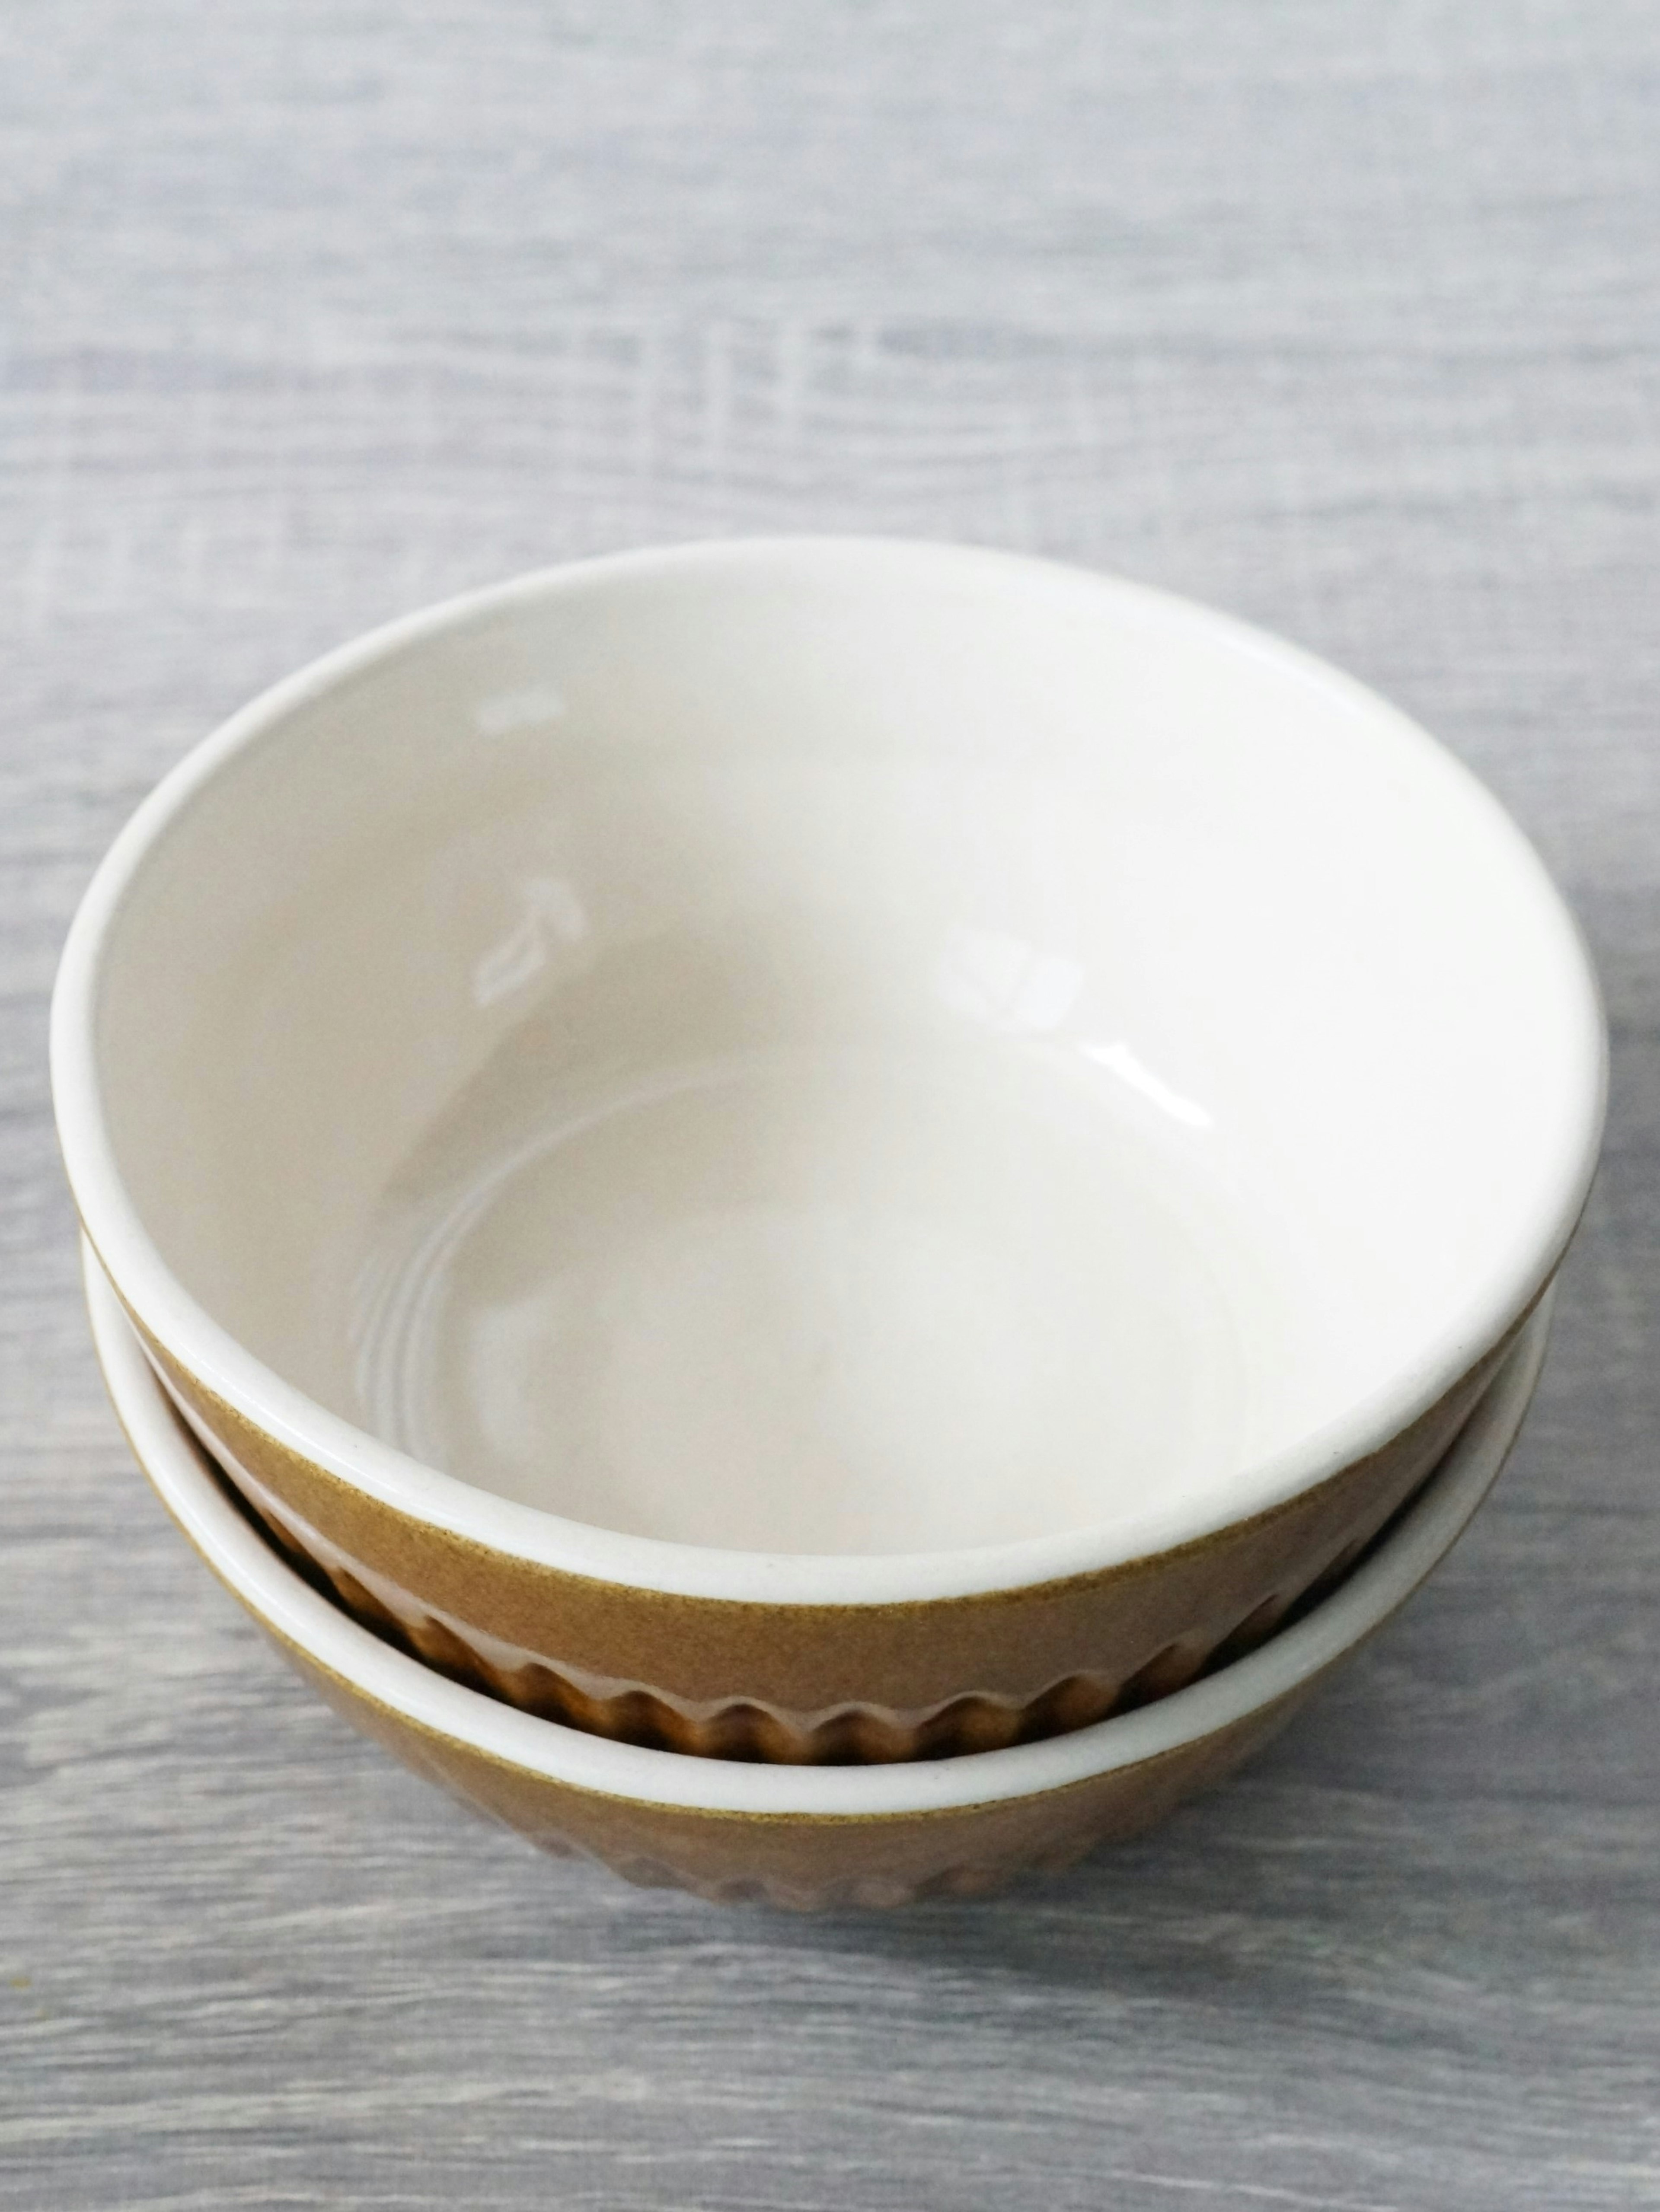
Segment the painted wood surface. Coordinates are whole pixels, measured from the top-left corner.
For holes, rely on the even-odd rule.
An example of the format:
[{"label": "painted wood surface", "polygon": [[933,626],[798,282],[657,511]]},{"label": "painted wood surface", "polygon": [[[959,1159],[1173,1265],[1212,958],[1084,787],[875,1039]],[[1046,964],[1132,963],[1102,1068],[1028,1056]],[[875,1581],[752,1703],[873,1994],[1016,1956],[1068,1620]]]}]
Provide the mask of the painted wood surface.
[{"label": "painted wood surface", "polygon": [[[26,4],[0,11],[2,592],[0,598],[0,2205],[39,2208],[403,2205],[800,2208],[1307,2206],[1430,2212],[1660,2204],[1660,1575],[1654,1291],[1660,1271],[1660,20],[1619,0],[1398,8],[1122,4],[468,0]],[[906,531],[1016,545],[1123,570],[1229,605],[1333,655],[1422,714],[1515,808],[1578,908],[1606,980],[1615,1050],[1612,1134],[1534,1421],[1498,1496],[1432,1587],[1253,1770],[1156,1837],[991,1903],[803,1922],[624,1888],[471,1824],[311,1701],[188,1554],[129,1465],[91,1364],[44,1087],[45,1000],[63,927],[98,852],[155,775],[253,689],[375,619],[534,562],[655,539],[786,526]]]}]

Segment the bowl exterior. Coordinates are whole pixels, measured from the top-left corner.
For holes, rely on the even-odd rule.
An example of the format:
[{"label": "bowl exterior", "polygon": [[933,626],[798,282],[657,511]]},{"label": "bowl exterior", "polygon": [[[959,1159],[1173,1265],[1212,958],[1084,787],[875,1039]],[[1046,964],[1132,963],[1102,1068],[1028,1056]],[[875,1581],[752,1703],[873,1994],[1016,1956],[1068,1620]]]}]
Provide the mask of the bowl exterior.
[{"label": "bowl exterior", "polygon": [[1127,1838],[1156,1826],[1186,1800],[1220,1782],[1280,1731],[1325,1675],[1227,1727],[1141,1762],[1031,1796],[921,1814],[828,1816],[721,1813],[628,1800],[579,1789],[508,1763],[452,1736],[416,1723],[266,1630],[287,1659],[337,1713],[456,1801],[520,1834],[547,1853],[591,1859],[638,1886],[679,1887],[717,1903],[756,1902],[798,1910],[891,1907],[933,1897],[991,1894],[1023,1873],[1060,1872],[1106,1842]]},{"label": "bowl exterior", "polygon": [[1365,1458],[1280,1504],[1177,1547],[1080,1576],[930,1601],[814,1606],[702,1598],[599,1581],[493,1549],[400,1511],[298,1454],[217,1397],[132,1317],[156,1367],[201,1441],[283,1550],[322,1578],[350,1613],[453,1677],[542,1717],[619,1740],[698,1755],[794,1763],[898,1760],[983,1751],[1072,1730],[1162,1696],[1262,1642],[1294,1604],[1330,1585],[1429,1476],[1451,1443],[1517,1336],[1514,1329],[1411,1426]]}]

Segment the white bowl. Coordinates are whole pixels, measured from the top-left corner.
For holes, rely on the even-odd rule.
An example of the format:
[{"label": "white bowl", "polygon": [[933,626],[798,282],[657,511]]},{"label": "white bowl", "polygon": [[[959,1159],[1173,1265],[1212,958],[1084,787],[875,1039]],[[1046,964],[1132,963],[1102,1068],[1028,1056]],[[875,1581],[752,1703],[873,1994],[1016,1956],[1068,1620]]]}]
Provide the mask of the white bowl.
[{"label": "white bowl", "polygon": [[552,1850],[594,1856],[634,1880],[673,1883],[721,1899],[758,1897],[785,1905],[891,1904],[939,1891],[967,1893],[990,1887],[1023,1867],[1064,1864],[1100,1840],[1146,1828],[1189,1794],[1220,1778],[1280,1728],[1317,1683],[1402,1603],[1457,1539],[1499,1473],[1524,1416],[1545,1354],[1549,1302],[1534,1316],[1434,1478],[1344,1585],[1256,1652],[1158,1703],[1049,1741],[955,1759],[897,1765],[808,1767],[730,1763],[608,1741],[526,1714],[446,1679],[357,1626],[303,1579],[250,1525],[177,1415],[101,1273],[88,1267],[88,1291],[97,1348],[118,1413],[140,1463],[189,1540],[298,1668],[347,1718],[456,1796]]},{"label": "white bowl", "polygon": [[860,540],[683,547],[557,569],[398,623],[276,688],[180,763],[116,842],[70,932],[53,1009],[53,1079],[64,1154],[82,1221],[124,1302],[225,1462],[368,1587],[377,1580],[496,1670],[611,1717],[650,1699],[668,1731],[733,1700],[814,1742],[812,1709],[871,1715],[902,1749],[964,1698],[985,1727],[1105,1710],[1129,1681],[1167,1681],[1362,1543],[1432,1463],[1558,1263],[1588,1187],[1602,1109],[1602,1022],[1579,939],[1525,840],[1469,775],[1395,710],[1309,657],[1222,617],[1131,585],[985,551]]}]

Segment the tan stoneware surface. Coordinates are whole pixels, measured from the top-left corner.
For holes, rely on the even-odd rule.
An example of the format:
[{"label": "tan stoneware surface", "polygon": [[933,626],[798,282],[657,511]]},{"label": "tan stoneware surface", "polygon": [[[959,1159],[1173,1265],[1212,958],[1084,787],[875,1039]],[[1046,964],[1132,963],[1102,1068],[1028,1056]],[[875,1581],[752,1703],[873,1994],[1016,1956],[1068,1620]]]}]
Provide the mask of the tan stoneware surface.
[{"label": "tan stoneware surface", "polygon": [[797,1910],[895,1906],[933,1897],[992,1894],[1023,1872],[1060,1872],[1101,1845],[1152,1829],[1186,1800],[1222,1782],[1281,1729],[1319,1685],[1317,1676],[1274,1705],[1188,1745],[1055,1791],[964,1808],[837,1822],[763,1814],[721,1814],[604,1797],[562,1787],[436,1731],[417,1726],[274,1637],[284,1656],[338,1714],[456,1800],[518,1832],[550,1855],[587,1857],[639,1886],[687,1889],[715,1903],[763,1903]]},{"label": "tan stoneware surface", "polygon": [[1254,1654],[1160,1702],[1058,1741],[921,1765],[820,1771],[731,1765],[594,1740],[514,1711],[439,1676],[361,1628],[282,1559],[257,1531],[155,1381],[106,1285],[88,1271],[89,1296],[100,1358],[136,1455],[182,1529],[303,1676],[346,1718],[453,1796],[551,1852],[593,1857],[633,1881],[684,1887],[708,1898],[805,1907],[894,1905],[934,1894],[970,1895],[995,1888],[1019,1870],[1061,1868],[1100,1843],[1147,1829],[1192,1794],[1219,1781],[1280,1728],[1323,1678],[1400,1605],[1456,1540],[1497,1474],[1521,1425],[1542,1359],[1548,1316],[1537,1315],[1434,1476],[1342,1587]]},{"label": "tan stoneware surface", "polygon": [[801,1763],[907,1759],[985,1751],[1076,1729],[1180,1688],[1217,1659],[1257,1645],[1301,1597],[1338,1577],[1436,1467],[1515,1339],[1513,1332],[1399,1438],[1297,1498],[1196,1541],[1077,1577],[930,1601],[829,1606],[713,1600],[593,1580],[486,1547],[399,1512],[307,1461],[242,1418],[148,1337],[149,1353],[222,1469],[287,1552],[309,1559],[356,1619],[397,1633],[429,1663],[527,1711],[612,1738],[699,1755]]}]

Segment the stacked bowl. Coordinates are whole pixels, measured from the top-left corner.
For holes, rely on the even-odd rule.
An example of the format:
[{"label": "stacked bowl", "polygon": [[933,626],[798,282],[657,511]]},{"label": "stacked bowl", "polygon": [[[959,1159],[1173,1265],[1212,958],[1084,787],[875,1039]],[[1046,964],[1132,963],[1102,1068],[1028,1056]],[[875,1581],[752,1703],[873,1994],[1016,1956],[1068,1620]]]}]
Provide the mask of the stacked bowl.
[{"label": "stacked bowl", "polygon": [[1235,622],[1136,586],[992,552],[889,542],[779,539],[674,549],[556,569],[397,623],[277,687],[188,757],[138,811],[96,876],[69,939],[54,1006],[53,1085],[106,1372],[141,1462],[208,1559],[325,1692],[417,1765],[530,1832],[660,1879],[800,1903],[975,1887],[1147,1820],[1241,1756],[1422,1577],[1468,1518],[1517,1428],[1541,1357],[1548,1290],[1585,1196],[1602,1113],[1602,1019],[1579,939],[1529,848],[1489,796],[1410,722],[1346,678]]}]

